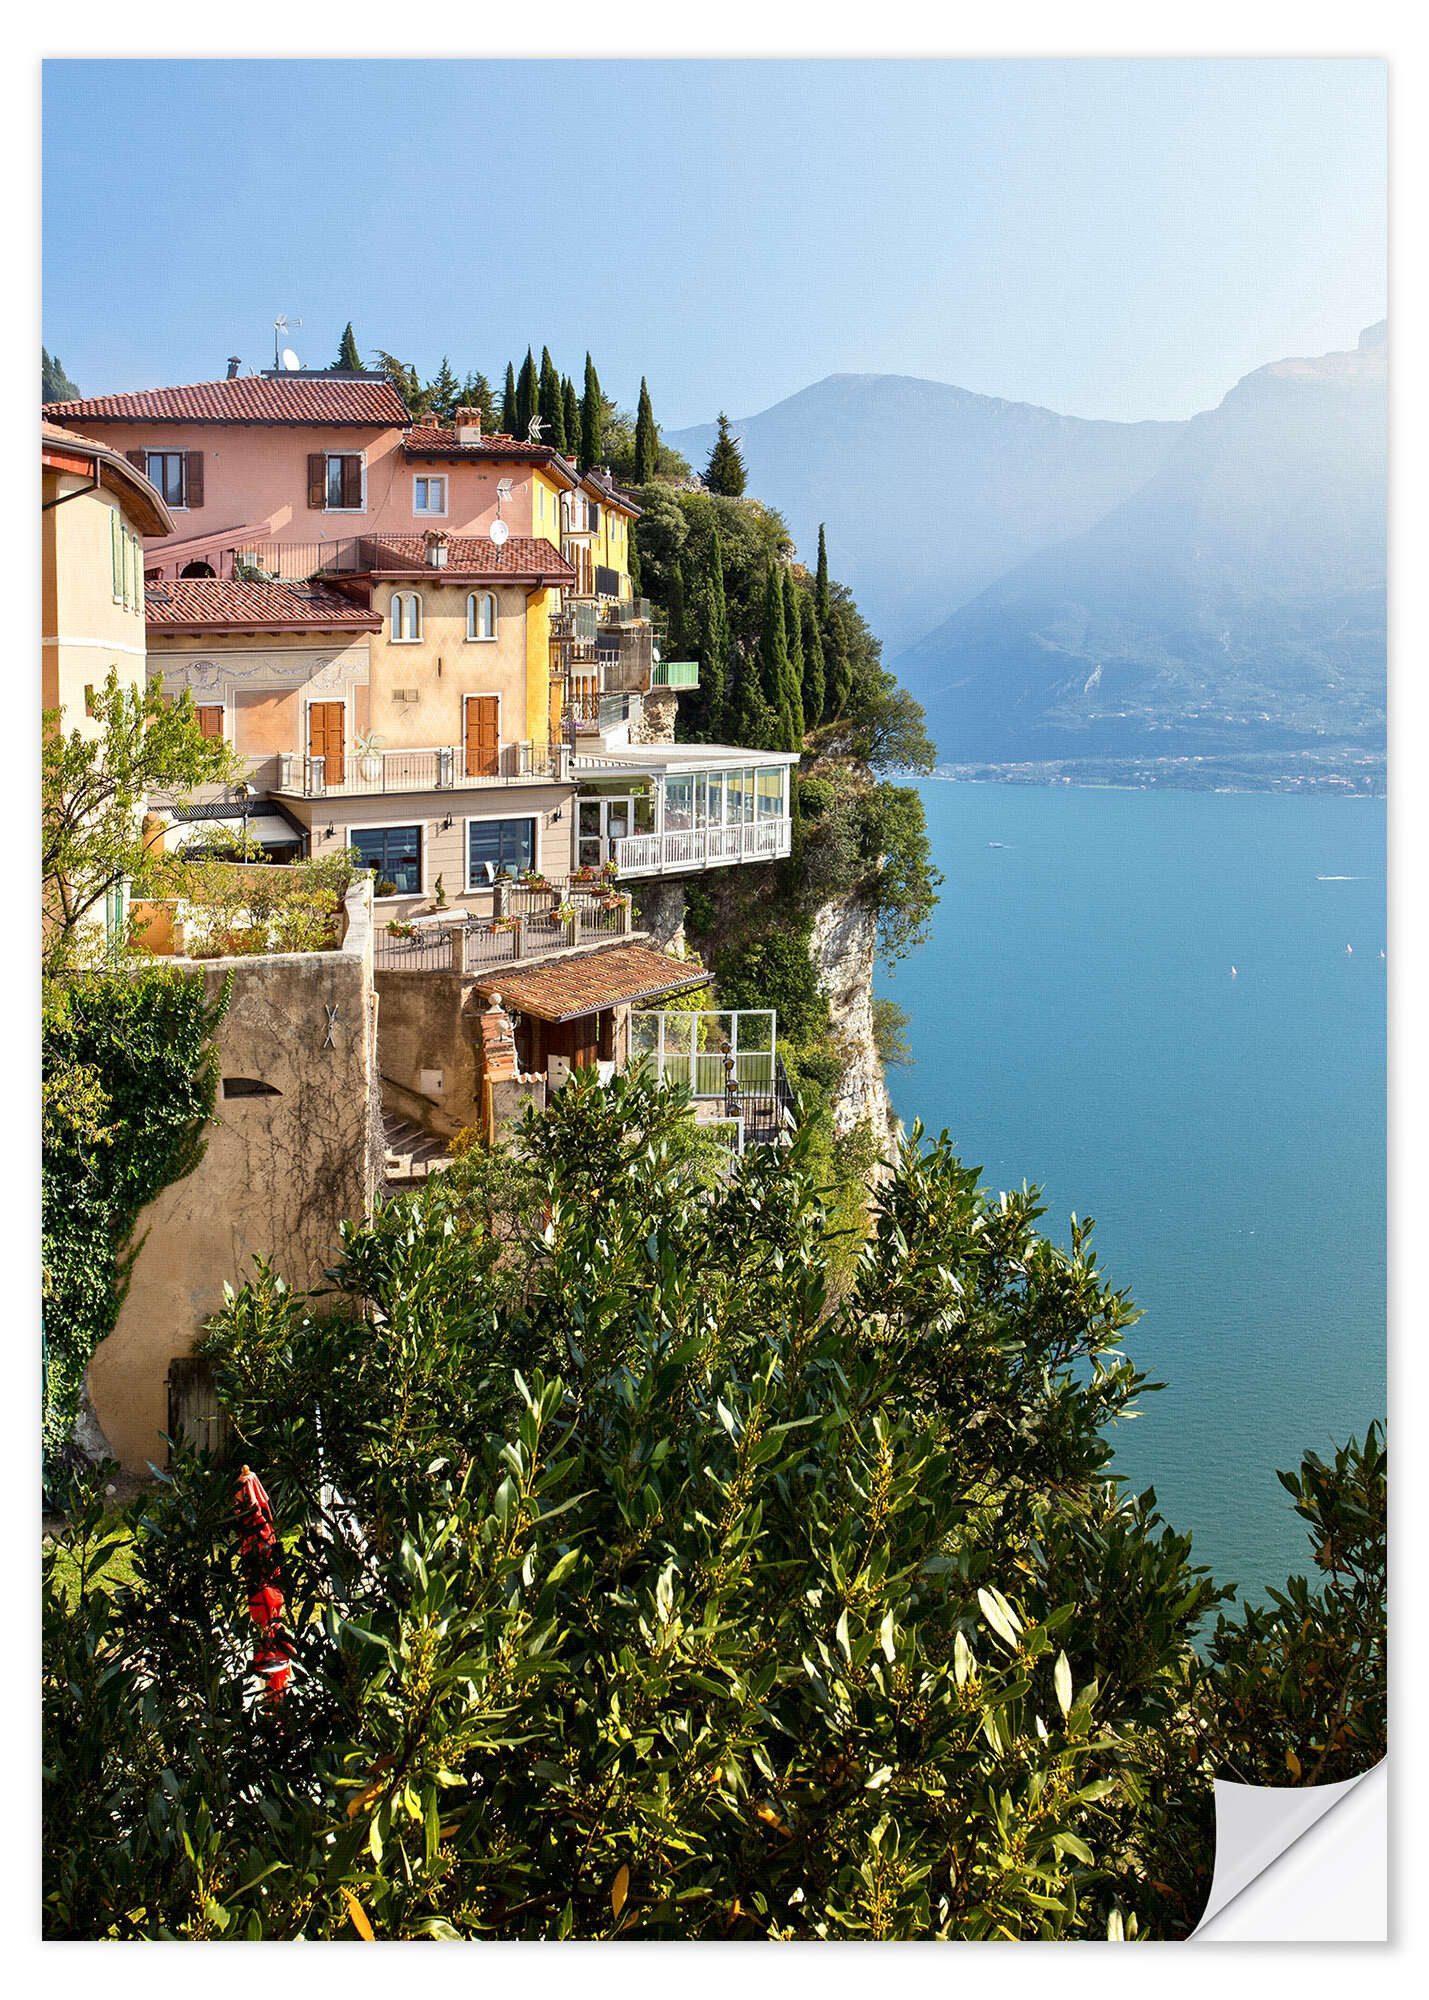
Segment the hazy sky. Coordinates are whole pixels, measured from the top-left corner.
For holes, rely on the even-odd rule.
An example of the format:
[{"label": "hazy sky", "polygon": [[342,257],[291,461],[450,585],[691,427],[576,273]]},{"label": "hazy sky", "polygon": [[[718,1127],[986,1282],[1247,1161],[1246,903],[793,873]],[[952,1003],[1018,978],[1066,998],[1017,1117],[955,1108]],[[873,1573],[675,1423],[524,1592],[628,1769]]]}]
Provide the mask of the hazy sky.
[{"label": "hazy sky", "polygon": [[271,366],[274,314],[304,321],[291,340],[306,365],[327,365],[350,317],[365,353],[380,345],[430,372],[443,356],[494,377],[531,342],[578,379],[589,346],[608,392],[631,404],[643,372],[665,427],[751,414],[833,371],[913,373],[1087,417],[1178,418],[1214,404],[1239,376],[1269,360],[1346,346],[1385,309],[1385,67],[1374,60],[1086,60],[938,62],[64,61],[45,65],[44,339],[86,393],[215,378],[233,351],[248,365]]}]

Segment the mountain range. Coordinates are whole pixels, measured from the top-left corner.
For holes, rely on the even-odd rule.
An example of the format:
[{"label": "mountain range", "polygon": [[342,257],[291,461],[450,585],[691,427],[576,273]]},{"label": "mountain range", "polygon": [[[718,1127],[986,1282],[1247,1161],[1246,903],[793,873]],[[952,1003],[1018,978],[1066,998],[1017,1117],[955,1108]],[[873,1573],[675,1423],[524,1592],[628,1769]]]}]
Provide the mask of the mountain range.
[{"label": "mountain range", "polygon": [[[1244,377],[1216,408],[1182,423],[1097,423],[907,377],[836,375],[737,425],[751,487],[784,514],[806,558],[826,520],[831,569],[852,587],[893,668],[924,704],[942,758],[961,762],[1136,757],[1304,755],[1358,759],[1384,746],[1387,328],[1377,325],[1350,352],[1275,362]],[[699,467],[713,426],[669,437]]]}]

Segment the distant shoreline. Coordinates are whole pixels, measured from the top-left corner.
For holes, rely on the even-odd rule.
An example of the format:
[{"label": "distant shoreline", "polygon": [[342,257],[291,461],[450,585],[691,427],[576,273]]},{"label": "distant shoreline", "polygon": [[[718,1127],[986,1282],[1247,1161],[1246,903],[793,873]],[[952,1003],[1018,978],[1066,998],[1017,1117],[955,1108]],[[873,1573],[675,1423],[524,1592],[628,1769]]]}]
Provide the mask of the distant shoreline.
[{"label": "distant shoreline", "polygon": [[1262,765],[1212,757],[1152,759],[1130,758],[961,763],[941,761],[928,776],[947,782],[1134,791],[1188,791],[1205,793],[1301,795],[1384,798],[1387,791],[1385,757],[1367,755],[1348,769],[1342,762],[1321,764],[1296,757],[1270,758]]}]

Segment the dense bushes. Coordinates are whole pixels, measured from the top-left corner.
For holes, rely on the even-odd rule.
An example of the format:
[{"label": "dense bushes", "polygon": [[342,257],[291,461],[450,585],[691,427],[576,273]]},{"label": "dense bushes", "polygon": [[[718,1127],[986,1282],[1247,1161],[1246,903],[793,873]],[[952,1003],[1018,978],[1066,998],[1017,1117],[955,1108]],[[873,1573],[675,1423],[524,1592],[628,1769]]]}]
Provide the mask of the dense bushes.
[{"label": "dense bushes", "polygon": [[839,1298],[828,1290],[831,1228],[810,1143],[746,1154],[731,1182],[701,1187],[670,1151],[683,1112],[662,1092],[578,1077],[527,1135],[525,1158],[469,1186],[466,1163],[346,1237],[329,1296],[310,1302],[261,1271],[216,1321],[208,1348],[241,1452],[269,1487],[282,1533],[292,1680],[280,1704],[262,1701],[245,1666],[253,1641],[230,1523],[232,1471],[190,1459],[122,1520],[136,1534],[131,1577],[89,1575],[105,1531],[91,1513],[46,1604],[47,1932],[63,1936],[1028,1937],[1183,1934],[1198,1916],[1211,1863],[1209,1779],[1187,1713],[1199,1675],[1189,1634],[1216,1594],[1146,1501],[1124,1502],[1104,1481],[1110,1425],[1132,1407],[1141,1381],[1117,1350],[1132,1308],[1098,1275],[1083,1227],[1068,1254],[1039,1239],[1031,1197],[986,1198],[945,1147],[908,1151]]}]

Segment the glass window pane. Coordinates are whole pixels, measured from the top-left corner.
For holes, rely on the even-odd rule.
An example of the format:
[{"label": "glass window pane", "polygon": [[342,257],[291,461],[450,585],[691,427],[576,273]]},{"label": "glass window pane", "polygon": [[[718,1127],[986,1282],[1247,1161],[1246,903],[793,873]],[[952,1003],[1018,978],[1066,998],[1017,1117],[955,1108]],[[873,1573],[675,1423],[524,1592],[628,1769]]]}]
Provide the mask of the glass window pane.
[{"label": "glass window pane", "polygon": [[421,892],[421,830],[419,826],[353,829],[350,835],[350,844],[359,854],[364,865],[372,869],[379,882],[391,880],[399,894],[417,894]]},{"label": "glass window pane", "polygon": [[780,818],[784,816],[783,798],[785,773],[782,767],[761,768],[757,774],[758,794],[758,815],[760,819]]},{"label": "glass window pane", "polygon": [[690,829],[693,824],[693,809],[694,795],[693,778],[686,776],[667,776],[665,780],[665,827],[667,831],[681,831]]},{"label": "glass window pane", "polygon": [[535,821],[531,818],[508,819],[470,822],[468,833],[468,878],[473,887],[488,879],[487,864],[497,874],[511,874],[534,867],[535,845]]}]

